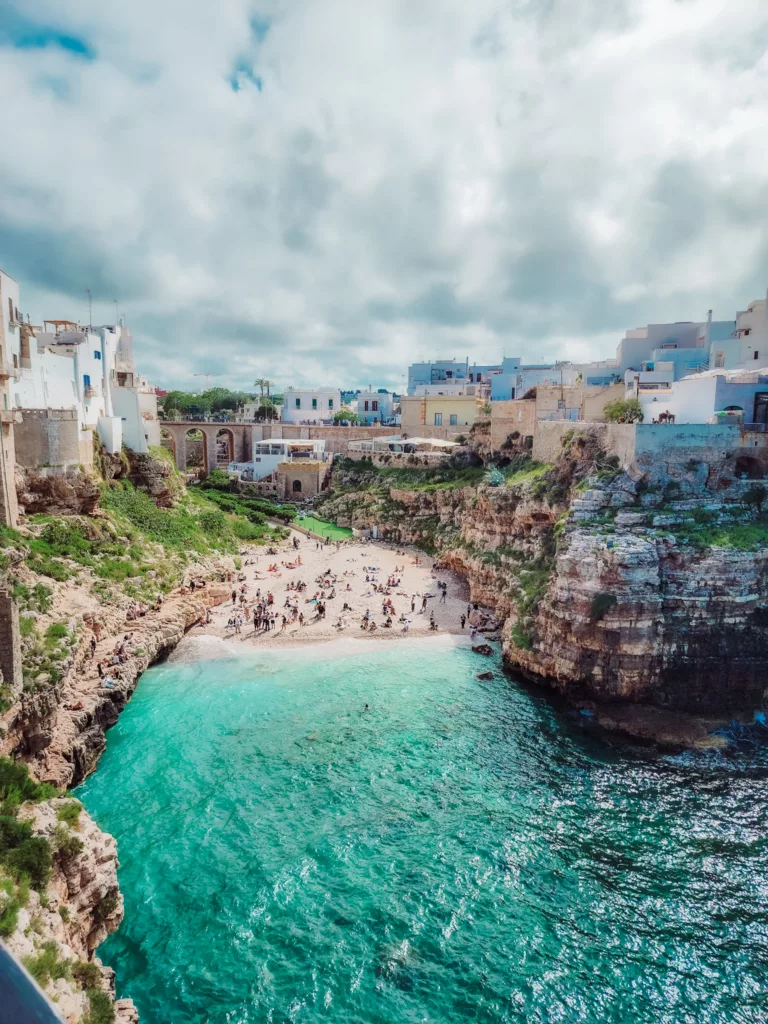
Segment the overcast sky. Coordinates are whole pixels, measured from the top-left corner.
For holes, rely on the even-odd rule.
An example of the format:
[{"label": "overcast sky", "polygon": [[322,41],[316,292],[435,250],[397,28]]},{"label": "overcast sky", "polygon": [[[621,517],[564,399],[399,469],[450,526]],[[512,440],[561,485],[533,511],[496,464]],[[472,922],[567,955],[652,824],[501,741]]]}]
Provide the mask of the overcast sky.
[{"label": "overcast sky", "polygon": [[94,322],[114,322],[114,298],[133,331],[140,368],[163,386],[201,385],[193,372],[221,372],[215,383],[248,388],[256,375],[289,384],[401,386],[408,362],[437,355],[491,362],[505,354],[531,360],[612,356],[625,328],[665,320],[730,318],[768,286],[768,2],[762,0],[274,0],[256,4],[241,0],[0,0],[0,127],[0,266],[21,283],[21,307],[33,317],[88,319],[86,288],[94,294]]}]

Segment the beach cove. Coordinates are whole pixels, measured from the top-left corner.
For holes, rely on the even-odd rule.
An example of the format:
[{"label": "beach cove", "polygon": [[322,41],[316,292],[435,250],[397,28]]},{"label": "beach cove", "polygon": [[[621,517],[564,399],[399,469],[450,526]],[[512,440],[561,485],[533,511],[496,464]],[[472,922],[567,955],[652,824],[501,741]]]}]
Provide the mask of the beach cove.
[{"label": "beach cove", "polygon": [[[763,843],[755,837],[766,770],[765,753],[746,749],[727,759],[716,753],[668,757],[607,746],[584,733],[579,715],[563,713],[450,634],[364,643],[356,633],[331,643],[280,643],[263,647],[210,634],[182,641],[172,659],[149,670],[111,734],[99,768],[76,792],[92,816],[118,840],[126,920],[100,953],[117,972],[119,993],[134,997],[145,1024],[271,1021],[417,1022],[582,1020],[600,1022],[756,1021],[768,991],[761,969],[768,949],[760,921],[768,886]],[[478,671],[491,668],[493,679],[478,680]]]}]

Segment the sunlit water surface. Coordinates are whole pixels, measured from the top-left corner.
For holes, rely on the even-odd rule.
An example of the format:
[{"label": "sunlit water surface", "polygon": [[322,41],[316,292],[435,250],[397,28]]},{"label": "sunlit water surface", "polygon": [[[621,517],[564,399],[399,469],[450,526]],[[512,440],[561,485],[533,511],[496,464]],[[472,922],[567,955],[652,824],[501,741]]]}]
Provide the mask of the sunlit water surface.
[{"label": "sunlit water surface", "polygon": [[755,1022],[768,1020],[768,759],[759,750],[723,755],[665,757],[608,746],[584,733],[578,720],[500,674],[491,682],[475,678],[488,662],[443,640],[329,646],[166,665],[149,671],[113,731],[98,771],[78,791],[90,812],[118,840],[127,918],[99,952],[117,970],[119,994],[134,997],[144,1024],[228,1024],[332,1021],[336,1024],[447,1022]]}]

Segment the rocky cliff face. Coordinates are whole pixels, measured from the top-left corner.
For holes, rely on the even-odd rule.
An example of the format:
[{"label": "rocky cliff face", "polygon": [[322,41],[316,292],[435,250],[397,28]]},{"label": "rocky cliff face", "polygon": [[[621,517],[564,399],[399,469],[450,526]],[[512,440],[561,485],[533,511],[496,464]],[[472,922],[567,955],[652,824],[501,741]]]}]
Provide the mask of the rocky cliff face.
[{"label": "rocky cliff face", "polygon": [[[25,804],[19,809],[18,817],[31,823],[34,835],[44,837],[55,850],[50,880],[42,892],[31,889],[25,906],[20,909],[15,929],[6,939],[9,948],[34,974],[68,1024],[88,1019],[101,992],[114,1001],[114,972],[102,964],[93,954],[99,943],[118,927],[123,918],[123,902],[117,879],[117,851],[114,839],[100,830],[83,810],[72,827],[59,820],[60,809],[74,802],[69,799],[55,799],[36,804]],[[120,1000],[115,1005],[117,1024],[134,1024],[139,1017],[131,1000]]]},{"label": "rocky cliff face", "polygon": [[[0,736],[0,754],[26,762],[37,779],[50,782],[60,787],[70,787],[79,783],[94,769],[106,743],[106,732],[117,720],[119,714],[132,695],[142,672],[178,643],[188,629],[204,615],[206,604],[218,604],[228,596],[229,588],[210,585],[198,596],[176,597],[168,601],[158,614],[131,622],[128,655],[112,688],[103,687],[87,647],[83,645],[64,678],[55,686],[23,693],[18,702],[5,717],[4,734]],[[116,611],[101,617],[99,632],[110,634],[96,657],[111,652],[115,633],[125,632],[124,614]]]},{"label": "rocky cliff face", "polygon": [[[688,519],[686,510],[665,515],[663,528],[650,526],[654,517],[633,512],[615,515],[612,527],[604,523],[583,523],[566,531],[556,558],[552,582],[537,611],[533,627],[535,640],[529,651],[509,642],[506,657],[531,675],[548,680],[566,694],[585,695],[603,701],[627,701],[671,709],[707,713],[745,713],[764,707],[768,698],[766,663],[768,580],[768,549],[743,550],[733,547],[700,547],[675,534]],[[732,533],[744,528],[730,520]]]},{"label": "rocky cliff face", "polygon": [[365,478],[366,492],[351,491],[354,477],[345,479],[346,492],[328,500],[323,512],[357,528],[377,525],[384,535],[400,541],[413,541],[438,552],[442,562],[468,578],[472,601],[491,608],[504,624],[504,658],[511,667],[552,686],[571,699],[706,715],[747,715],[768,705],[765,651],[768,647],[768,526],[757,510],[761,500],[744,485],[723,496],[707,490],[707,474],[692,466],[678,473],[658,464],[629,476],[614,465],[601,470],[594,451],[568,452],[555,467],[530,466],[509,474],[503,485],[456,489],[383,489]]},{"label": "rocky cliff face", "polygon": [[22,513],[29,515],[42,512],[54,515],[79,514],[91,515],[97,507],[100,494],[100,488],[97,480],[78,466],[69,468],[65,473],[43,470],[26,470],[16,465],[16,487],[18,503]]}]

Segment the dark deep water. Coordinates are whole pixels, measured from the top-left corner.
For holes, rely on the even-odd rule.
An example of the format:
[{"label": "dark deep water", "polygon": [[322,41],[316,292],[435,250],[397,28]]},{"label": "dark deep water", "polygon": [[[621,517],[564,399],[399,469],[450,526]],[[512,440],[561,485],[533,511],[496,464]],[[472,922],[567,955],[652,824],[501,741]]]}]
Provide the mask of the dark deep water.
[{"label": "dark deep water", "polygon": [[134,997],[144,1024],[234,1024],[330,1021],[336,1024],[407,1024],[419,1022],[641,1022],[645,1024],[763,1024],[768,1018],[768,757],[765,750],[671,757],[611,747],[589,736],[545,699],[503,677],[480,683],[474,675],[489,664],[443,641],[317,647],[163,666],[149,671],[110,737],[100,768],[77,793],[99,823],[118,838],[127,920],[98,954],[118,972],[118,994]]}]

